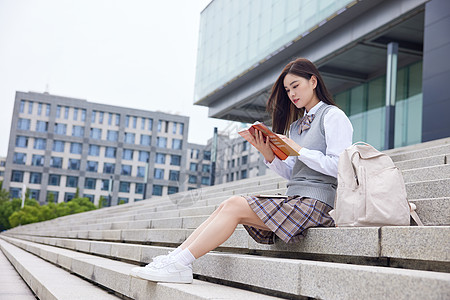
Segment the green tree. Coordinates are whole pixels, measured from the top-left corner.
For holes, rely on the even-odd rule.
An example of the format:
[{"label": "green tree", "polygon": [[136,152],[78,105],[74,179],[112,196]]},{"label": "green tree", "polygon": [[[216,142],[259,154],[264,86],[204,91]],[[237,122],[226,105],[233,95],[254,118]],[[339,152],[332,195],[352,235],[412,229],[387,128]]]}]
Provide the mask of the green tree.
[{"label": "green tree", "polygon": [[55,198],[54,193],[48,193],[47,198],[47,202],[49,203],[53,203],[55,202]]},{"label": "green tree", "polygon": [[98,204],[98,208],[102,208],[106,206],[107,199],[103,196],[100,196],[99,202]]},{"label": "green tree", "polygon": [[75,192],[74,198],[79,198],[79,189],[77,186],[76,190],[76,194]]}]

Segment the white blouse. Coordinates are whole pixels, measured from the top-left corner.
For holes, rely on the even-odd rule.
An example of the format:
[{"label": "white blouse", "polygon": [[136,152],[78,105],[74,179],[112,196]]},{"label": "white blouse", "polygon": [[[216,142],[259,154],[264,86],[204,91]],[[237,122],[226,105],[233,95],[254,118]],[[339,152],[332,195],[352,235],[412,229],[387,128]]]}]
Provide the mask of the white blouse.
[{"label": "white blouse", "polygon": [[[266,165],[281,176],[287,179],[291,179],[292,170],[297,158],[304,163],[310,168],[314,170],[337,178],[338,165],[339,155],[347,148],[352,145],[353,128],[351,122],[342,110],[335,106],[333,106],[324,117],[324,125],[327,148],[325,155],[320,151],[307,149],[303,147],[300,151],[298,156],[289,156],[285,161],[281,160],[277,157],[270,163],[265,161]],[[320,106],[325,104],[321,101],[309,110],[308,115],[314,114]]]}]

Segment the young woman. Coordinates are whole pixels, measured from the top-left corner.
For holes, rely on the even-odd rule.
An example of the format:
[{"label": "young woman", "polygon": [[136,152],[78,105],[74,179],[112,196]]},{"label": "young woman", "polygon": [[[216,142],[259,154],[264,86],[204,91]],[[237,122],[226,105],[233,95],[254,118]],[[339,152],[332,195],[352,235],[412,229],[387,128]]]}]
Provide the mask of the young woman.
[{"label": "young woman", "polygon": [[287,243],[299,241],[308,227],[333,226],[334,222],[328,213],[333,208],[336,188],[337,167],[339,154],[352,143],[353,128],[347,116],[337,107],[326,88],[317,68],[307,59],[300,58],[287,64],[273,86],[271,95],[268,101],[268,109],[272,114],[273,130],[283,138],[294,143],[300,155],[288,157],[284,162],[276,157],[260,132],[256,136],[253,143],[264,157],[267,166],[288,180],[286,198],[263,198],[255,196],[234,196],[224,201],[210,217],[203,223],[177,248],[167,255],[154,257],[153,262],[144,267],[137,267],[132,269],[131,275],[152,281],[165,282],[191,283],[193,279],[192,262],[225,242],[232,234],[238,224],[242,224],[254,240],[260,243],[270,244],[274,243],[275,236]]}]

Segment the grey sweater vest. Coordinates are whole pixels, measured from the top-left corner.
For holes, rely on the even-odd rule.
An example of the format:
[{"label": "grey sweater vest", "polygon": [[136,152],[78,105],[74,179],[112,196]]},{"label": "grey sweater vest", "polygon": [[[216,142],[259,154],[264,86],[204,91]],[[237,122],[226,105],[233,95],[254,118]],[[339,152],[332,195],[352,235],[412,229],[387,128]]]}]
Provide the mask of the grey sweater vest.
[{"label": "grey sweater vest", "polygon": [[[296,195],[316,199],[334,208],[334,204],[337,184],[337,178],[323,174],[312,169],[298,159],[297,160],[292,171],[292,175],[287,184],[287,190],[286,195],[292,196]],[[290,125],[290,138],[294,140],[297,144],[308,149],[321,151],[324,154],[326,154],[326,143],[324,125],[324,117],[332,105],[323,104],[317,111],[309,129],[299,134],[300,119]]]}]

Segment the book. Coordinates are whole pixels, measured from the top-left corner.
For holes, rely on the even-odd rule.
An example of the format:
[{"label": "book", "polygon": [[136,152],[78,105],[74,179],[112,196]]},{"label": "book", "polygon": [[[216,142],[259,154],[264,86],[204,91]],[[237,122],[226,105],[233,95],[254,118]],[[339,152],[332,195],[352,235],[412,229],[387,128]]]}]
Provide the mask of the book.
[{"label": "book", "polygon": [[256,146],[252,142],[252,136],[255,137],[255,130],[262,132],[264,138],[269,138],[270,142],[270,146],[275,155],[281,160],[285,160],[289,156],[299,156],[299,153],[293,149],[293,147],[283,140],[277,134],[272,131],[264,124],[258,121],[247,128],[237,131],[240,135],[254,146]]}]

